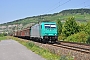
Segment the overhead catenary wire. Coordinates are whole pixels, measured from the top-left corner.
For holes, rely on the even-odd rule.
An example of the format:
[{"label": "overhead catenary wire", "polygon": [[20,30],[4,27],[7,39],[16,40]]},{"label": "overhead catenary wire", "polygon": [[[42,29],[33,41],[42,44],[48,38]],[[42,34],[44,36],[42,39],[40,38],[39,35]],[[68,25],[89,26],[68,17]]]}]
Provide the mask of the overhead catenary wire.
[{"label": "overhead catenary wire", "polygon": [[86,3],[87,2],[89,1],[87,0],[75,6],[76,7]]},{"label": "overhead catenary wire", "polygon": [[[88,5],[87,6],[85,1],[85,8],[88,7],[90,8],[90,4]],[[87,1],[88,1],[89,0],[87,0]]]},{"label": "overhead catenary wire", "polygon": [[[90,5],[85,5],[84,8],[85,8],[89,7],[90,9]],[[84,19],[85,17],[86,21],[88,20],[86,16],[86,14],[84,14]]]},{"label": "overhead catenary wire", "polygon": [[47,13],[49,9],[50,10],[50,8],[52,8],[56,6],[56,5],[61,3],[63,1],[61,0],[60,1],[54,4],[53,3],[53,7],[52,5],[48,10],[47,8],[47,11],[45,11],[42,13]]},{"label": "overhead catenary wire", "polygon": [[85,2],[84,1],[84,6],[85,4],[84,8],[89,7],[90,7],[90,5],[86,5],[86,3],[88,0]]},{"label": "overhead catenary wire", "polygon": [[85,7],[90,7],[90,5],[86,5]]},{"label": "overhead catenary wire", "polygon": [[[69,0],[65,2],[61,4],[60,4],[56,7],[52,9],[49,11],[47,12],[50,12],[60,7],[61,6],[62,6],[67,3],[71,1],[72,0]],[[59,3],[60,3],[60,2],[59,1]]]},{"label": "overhead catenary wire", "polygon": [[[69,0],[61,4],[60,5],[61,0],[58,2],[60,4],[56,7],[50,10],[48,8],[49,11],[46,12],[49,13],[54,10],[60,7],[61,6],[62,6],[71,1],[72,0]],[[85,3],[89,0],[87,0],[83,2],[75,6],[75,7],[79,6],[83,4],[85,5]],[[90,5],[86,5],[85,7],[90,6]],[[45,13],[45,12],[44,11],[44,13]]]},{"label": "overhead catenary wire", "polygon": [[54,6],[58,4],[59,4],[58,6],[50,10],[49,8],[48,11],[42,13],[49,13],[54,10],[60,7],[61,6],[62,6],[71,1],[72,0],[69,0],[61,4],[60,3],[63,1],[61,0],[57,3],[55,4],[54,5]]}]

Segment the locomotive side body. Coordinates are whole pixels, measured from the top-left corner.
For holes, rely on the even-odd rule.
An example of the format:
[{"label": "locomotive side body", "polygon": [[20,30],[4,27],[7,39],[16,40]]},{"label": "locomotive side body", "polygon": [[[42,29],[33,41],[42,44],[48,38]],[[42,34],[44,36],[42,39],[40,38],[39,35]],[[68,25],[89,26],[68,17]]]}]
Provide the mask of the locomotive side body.
[{"label": "locomotive side body", "polygon": [[40,24],[35,24],[37,25],[32,26],[30,30],[30,38],[33,39],[40,39],[41,38],[40,35]]}]

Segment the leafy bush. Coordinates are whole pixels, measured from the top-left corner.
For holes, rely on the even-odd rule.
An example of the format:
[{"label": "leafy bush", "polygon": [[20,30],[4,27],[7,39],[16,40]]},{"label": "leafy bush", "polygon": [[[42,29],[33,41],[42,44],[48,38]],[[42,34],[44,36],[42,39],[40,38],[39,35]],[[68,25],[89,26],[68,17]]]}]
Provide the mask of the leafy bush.
[{"label": "leafy bush", "polygon": [[7,33],[0,33],[0,37],[7,36]]},{"label": "leafy bush", "polygon": [[60,20],[57,20],[57,22],[58,34],[59,36],[62,32],[62,24]]},{"label": "leafy bush", "polygon": [[58,40],[62,40],[66,39],[66,36],[62,34],[59,36],[58,35]]},{"label": "leafy bush", "polygon": [[66,41],[74,42],[85,43],[87,42],[89,35],[83,31],[76,34],[74,34],[72,35],[67,37]]},{"label": "leafy bush", "polygon": [[62,33],[66,35],[67,37],[75,33],[79,32],[79,27],[76,22],[74,17],[72,17],[67,20],[66,21],[64,25],[63,26]]},{"label": "leafy bush", "polygon": [[81,23],[79,29],[80,27],[80,31],[85,31],[85,29],[86,25],[82,23],[82,25]]},{"label": "leafy bush", "polygon": [[89,36],[86,42],[88,44],[90,44],[90,36]]},{"label": "leafy bush", "polygon": [[85,32],[89,34],[90,36],[90,21],[86,23],[88,24],[85,26]]},{"label": "leafy bush", "polygon": [[3,37],[5,35],[2,33],[0,33],[0,37]]}]

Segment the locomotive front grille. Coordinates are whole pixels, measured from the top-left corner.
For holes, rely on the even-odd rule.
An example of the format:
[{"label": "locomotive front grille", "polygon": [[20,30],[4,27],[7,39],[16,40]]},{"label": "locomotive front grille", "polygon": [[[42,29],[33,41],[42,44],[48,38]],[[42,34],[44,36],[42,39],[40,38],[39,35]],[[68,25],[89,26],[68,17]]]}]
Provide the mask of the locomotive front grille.
[{"label": "locomotive front grille", "polygon": [[44,39],[53,40],[57,40],[59,38],[56,36],[44,36]]}]

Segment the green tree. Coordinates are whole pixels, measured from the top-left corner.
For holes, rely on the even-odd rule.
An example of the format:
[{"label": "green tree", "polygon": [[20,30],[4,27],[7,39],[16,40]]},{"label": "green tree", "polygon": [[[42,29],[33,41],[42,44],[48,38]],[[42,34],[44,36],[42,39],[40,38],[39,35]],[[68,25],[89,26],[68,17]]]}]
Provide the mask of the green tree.
[{"label": "green tree", "polygon": [[87,43],[90,44],[90,21],[88,22],[87,23],[87,24],[85,28],[85,31],[89,36],[87,40]]},{"label": "green tree", "polygon": [[85,31],[85,30],[86,25],[85,24],[81,24],[80,27],[80,31]]},{"label": "green tree", "polygon": [[85,43],[89,43],[89,41],[86,41],[89,39],[89,35],[86,33],[84,32],[86,31],[83,31],[79,32],[75,34],[71,35],[67,37],[66,41],[74,42]]},{"label": "green tree", "polygon": [[66,37],[67,35],[67,37],[75,33],[79,32],[79,27],[76,22],[74,17],[70,17],[72,18],[68,18],[68,20],[66,20],[65,24],[63,26],[63,31],[62,29],[63,35],[64,33]]},{"label": "green tree", "polygon": [[58,18],[57,22],[58,34],[59,36],[62,32],[62,24],[60,20]]},{"label": "green tree", "polygon": [[87,24],[85,28],[85,32],[89,34],[90,36],[90,21],[88,22],[87,23]]}]

